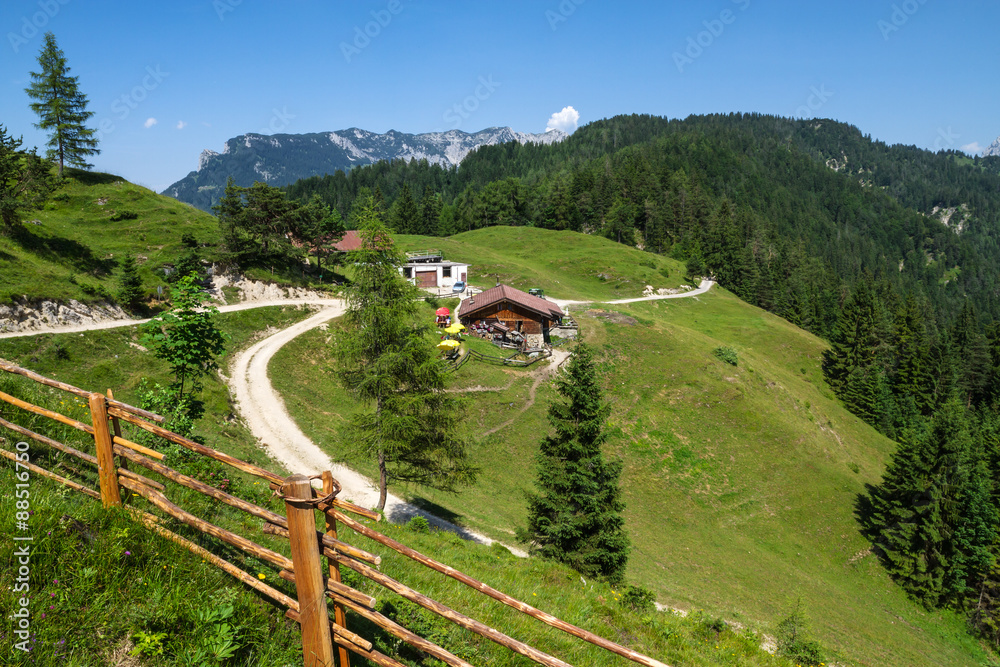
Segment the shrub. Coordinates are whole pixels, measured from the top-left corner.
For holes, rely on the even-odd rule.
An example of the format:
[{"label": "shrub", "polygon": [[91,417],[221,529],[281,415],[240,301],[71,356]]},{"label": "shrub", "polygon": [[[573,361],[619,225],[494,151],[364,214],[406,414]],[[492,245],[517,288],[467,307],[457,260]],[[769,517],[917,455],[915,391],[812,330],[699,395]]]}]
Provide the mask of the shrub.
[{"label": "shrub", "polygon": [[738,358],[737,351],[730,347],[719,347],[713,350],[713,354],[719,359],[724,362],[734,366],[738,366]]},{"label": "shrub", "polygon": [[778,654],[800,665],[812,667],[819,665],[825,661],[822,649],[818,642],[808,637],[807,632],[808,623],[800,599],[791,613],[778,624],[776,635]]},{"label": "shrub", "polygon": [[126,209],[121,210],[112,212],[112,213],[109,219],[112,222],[124,221],[129,220],[134,220],[138,218],[138,214],[133,211]]},{"label": "shrub", "polygon": [[639,586],[628,585],[620,598],[620,604],[625,607],[639,613],[650,613],[656,610],[655,601],[655,594],[649,590]]},{"label": "shrub", "polygon": [[414,516],[407,522],[406,527],[410,530],[421,533],[430,533],[430,525],[426,517],[419,515]]}]

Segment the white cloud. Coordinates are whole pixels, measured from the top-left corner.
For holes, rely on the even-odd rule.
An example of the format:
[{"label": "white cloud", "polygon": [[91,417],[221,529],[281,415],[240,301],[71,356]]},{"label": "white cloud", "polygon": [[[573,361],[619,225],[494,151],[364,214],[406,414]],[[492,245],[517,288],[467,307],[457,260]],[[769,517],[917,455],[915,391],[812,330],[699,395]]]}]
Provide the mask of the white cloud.
[{"label": "white cloud", "polygon": [[158,123],[157,119],[153,117],[149,117],[144,123],[144,127],[148,129],[149,128],[150,128]]},{"label": "white cloud", "polygon": [[188,124],[184,121],[182,120],[177,122],[176,129],[180,130],[185,128]]},{"label": "white cloud", "polygon": [[981,155],[985,148],[978,143],[980,142],[973,142],[968,144],[961,146],[961,150],[965,152],[969,153],[973,155]]},{"label": "white cloud", "polygon": [[546,132],[554,129],[558,129],[571,134],[577,127],[580,115],[572,106],[566,106],[560,111],[552,114],[547,123]]}]

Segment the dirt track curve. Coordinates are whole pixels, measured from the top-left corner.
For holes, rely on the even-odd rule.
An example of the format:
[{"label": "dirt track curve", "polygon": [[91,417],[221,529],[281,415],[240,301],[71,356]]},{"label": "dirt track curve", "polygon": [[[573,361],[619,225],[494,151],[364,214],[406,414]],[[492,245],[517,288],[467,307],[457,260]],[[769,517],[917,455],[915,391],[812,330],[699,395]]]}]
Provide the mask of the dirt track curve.
[{"label": "dirt track curve", "polygon": [[[362,475],[336,463],[301,431],[287,412],[284,402],[271,385],[267,371],[271,359],[277,351],[296,337],[345,313],[345,302],[335,299],[299,299],[256,301],[218,307],[221,313],[275,305],[308,305],[321,307],[317,313],[300,322],[260,340],[235,356],[230,366],[227,381],[243,420],[271,457],[281,462],[290,472],[311,475],[323,470],[331,470],[342,486],[342,497],[366,507],[375,507],[378,499],[377,487]],[[419,514],[438,527],[454,532],[465,538],[489,544],[491,539],[443,520],[405,502],[396,496],[388,494],[385,515],[394,522],[401,522]],[[143,323],[148,320],[117,320],[86,325],[47,328],[33,331],[0,334],[0,338],[27,336],[45,333],[68,333],[124,327]],[[678,294],[660,295],[602,302],[609,304],[620,304],[654,300],[694,297],[707,292],[714,283],[705,279],[695,290]],[[518,414],[527,409],[534,401],[535,391],[542,381],[550,377],[569,355],[559,350],[549,365],[540,370],[530,390],[529,402]],[[560,306],[597,302],[550,299]],[[511,420],[491,430],[495,431],[509,424]],[[515,549],[510,549],[519,555],[526,555]]]}]

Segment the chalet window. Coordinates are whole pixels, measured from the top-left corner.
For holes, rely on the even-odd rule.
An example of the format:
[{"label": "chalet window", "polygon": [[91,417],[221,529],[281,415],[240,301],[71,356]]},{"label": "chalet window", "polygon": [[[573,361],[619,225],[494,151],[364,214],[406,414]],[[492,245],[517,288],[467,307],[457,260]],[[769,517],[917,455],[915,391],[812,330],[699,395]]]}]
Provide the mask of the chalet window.
[{"label": "chalet window", "polygon": [[442,277],[445,278],[450,278],[452,275],[452,268],[449,266],[444,266],[446,267],[442,267]]},{"label": "chalet window", "polygon": [[404,277],[408,279],[412,278],[412,274],[413,270],[412,267],[404,267],[403,269],[404,273]]}]

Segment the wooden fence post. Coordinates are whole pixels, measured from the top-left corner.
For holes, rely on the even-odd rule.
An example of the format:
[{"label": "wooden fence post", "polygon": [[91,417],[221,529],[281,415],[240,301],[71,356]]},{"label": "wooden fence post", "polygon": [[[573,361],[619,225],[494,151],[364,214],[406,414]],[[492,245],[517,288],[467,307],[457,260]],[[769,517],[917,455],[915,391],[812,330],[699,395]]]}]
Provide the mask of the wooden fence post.
[{"label": "wooden fence post", "polygon": [[[324,496],[328,495],[334,491],[334,484],[332,472],[328,470],[322,473],[322,491]],[[338,561],[328,557],[329,576],[331,580],[341,584],[341,575]],[[326,521],[327,535],[338,540],[336,520],[330,511],[325,513]],[[334,614],[336,624],[346,629],[346,616],[343,606],[335,602],[334,607]],[[346,648],[338,645],[338,650],[340,661],[340,667],[350,667],[350,654]]]},{"label": "wooden fence post", "polygon": [[334,662],[332,637],[327,605],[326,588],[323,577],[314,511],[312,506],[296,503],[297,499],[312,500],[312,491],[309,480],[305,476],[297,474],[287,478],[284,485],[285,502],[296,590],[300,608],[302,641],[305,667],[333,667]]},{"label": "wooden fence post", "polygon": [[120,506],[121,502],[117,472],[115,464],[107,411],[106,397],[99,393],[92,393],[89,400],[98,466],[100,486],[102,502],[105,507]]},{"label": "wooden fence post", "polygon": [[[110,421],[113,431],[112,435],[115,437],[122,438],[122,433],[120,423],[117,417],[111,416]],[[129,470],[128,460],[122,457],[119,461],[119,468],[125,470]],[[133,495],[131,491],[128,490],[122,502],[129,503]],[[108,400],[114,400],[113,390],[109,388],[106,393]]]}]

